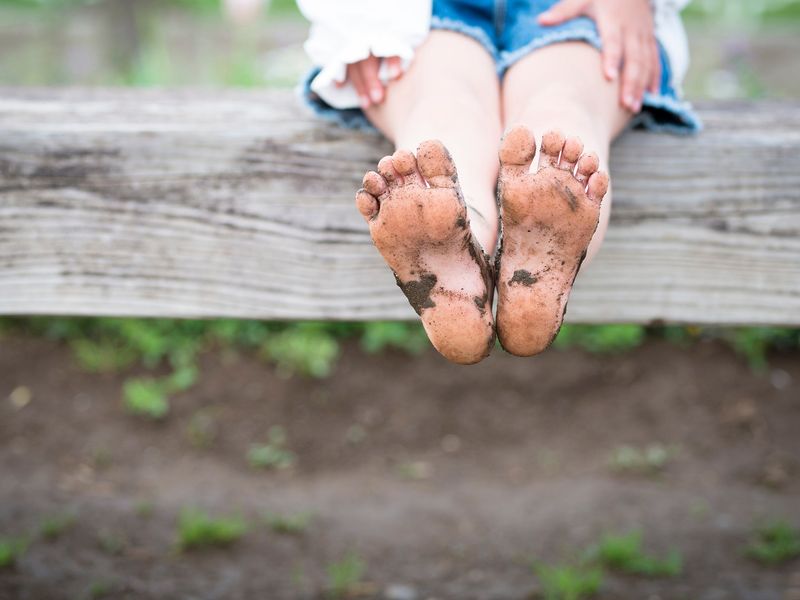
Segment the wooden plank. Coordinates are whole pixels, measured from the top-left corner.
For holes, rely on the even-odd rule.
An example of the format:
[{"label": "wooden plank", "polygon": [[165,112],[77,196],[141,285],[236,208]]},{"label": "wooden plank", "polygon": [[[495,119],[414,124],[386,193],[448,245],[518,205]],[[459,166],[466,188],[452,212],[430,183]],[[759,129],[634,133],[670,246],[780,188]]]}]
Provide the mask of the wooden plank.
[{"label": "wooden plank", "polygon": [[[0,314],[140,315],[144,316],[361,319],[415,318],[369,240],[367,229],[351,203],[362,174],[391,148],[377,136],[338,129],[311,118],[287,92],[4,89],[0,91]],[[612,223],[601,256],[580,275],[567,315],[570,322],[679,322],[733,324],[800,324],[800,103],[708,103],[700,106],[707,130],[696,139],[636,132],[627,134],[614,146],[612,168],[615,191]]]}]

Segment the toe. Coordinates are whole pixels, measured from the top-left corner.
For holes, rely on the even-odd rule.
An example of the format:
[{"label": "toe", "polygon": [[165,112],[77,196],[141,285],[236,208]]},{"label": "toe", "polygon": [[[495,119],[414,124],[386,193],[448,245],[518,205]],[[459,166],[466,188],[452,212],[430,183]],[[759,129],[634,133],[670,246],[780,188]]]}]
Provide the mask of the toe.
[{"label": "toe", "polygon": [[586,186],[590,177],[599,169],[599,161],[598,157],[595,153],[591,152],[580,157],[578,161],[575,176],[576,178],[582,185]]},{"label": "toe", "polygon": [[565,141],[558,166],[561,169],[572,172],[583,151],[583,144],[579,138],[575,137],[570,137]]},{"label": "toe", "polygon": [[391,156],[385,156],[379,161],[377,169],[379,173],[387,183],[390,188],[402,185],[403,181],[402,176],[395,170]]},{"label": "toe", "polygon": [[441,142],[437,140],[429,140],[421,143],[417,151],[417,162],[419,171],[431,187],[449,188],[453,188],[457,186],[457,176],[455,166],[449,152]]},{"label": "toe", "polygon": [[608,175],[604,171],[599,171],[594,173],[589,177],[587,189],[587,194],[590,199],[599,204],[600,204],[608,189],[609,183]]},{"label": "toe", "polygon": [[542,150],[540,156],[539,169],[547,167],[554,167],[558,165],[558,161],[565,142],[565,137],[559,130],[552,130],[543,135],[542,141]]},{"label": "toe", "polygon": [[528,128],[521,125],[517,125],[508,131],[504,136],[502,140],[499,155],[501,166],[506,173],[514,173],[523,174],[528,172],[531,164],[536,152],[536,146],[535,137],[532,131]]},{"label": "toe", "polygon": [[362,185],[365,191],[375,197],[379,197],[388,191],[388,184],[382,176],[373,171],[369,171],[365,175],[362,181]]},{"label": "toe", "polygon": [[419,174],[416,159],[412,152],[405,150],[397,150],[392,156],[392,163],[395,171],[402,176],[404,184],[415,184],[424,186],[424,182]]},{"label": "toe", "polygon": [[369,193],[363,188],[356,193],[356,204],[359,211],[368,222],[378,215],[380,204],[376,197]]}]

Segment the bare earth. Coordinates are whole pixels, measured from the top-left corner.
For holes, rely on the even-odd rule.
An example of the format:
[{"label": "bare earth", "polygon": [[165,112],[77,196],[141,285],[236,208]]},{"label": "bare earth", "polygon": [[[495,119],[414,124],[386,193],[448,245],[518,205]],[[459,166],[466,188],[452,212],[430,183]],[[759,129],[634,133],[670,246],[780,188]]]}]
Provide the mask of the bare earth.
[{"label": "bare earth", "polygon": [[[773,356],[768,373],[755,376],[730,350],[710,341],[685,349],[654,341],[629,354],[607,357],[554,349],[532,359],[517,359],[497,351],[479,366],[452,366],[431,351],[418,360],[394,353],[369,357],[348,346],[334,376],[327,380],[283,379],[257,359],[216,351],[203,356],[200,385],[173,401],[173,412],[163,424],[148,423],[123,413],[119,397],[123,375],[88,375],[77,369],[67,348],[44,340],[7,336],[0,347],[0,536],[20,535],[35,529],[46,515],[75,509],[78,522],[55,541],[36,540],[15,568],[0,571],[0,599],[84,598],[93,581],[111,582],[105,598],[297,599],[322,597],[326,585],[325,566],[355,551],[367,562],[365,597],[381,598],[390,584],[411,585],[419,599],[525,599],[538,590],[530,560],[560,561],[595,541],[604,532],[643,528],[647,549],[657,553],[676,547],[684,554],[685,572],[674,580],[608,576],[600,599],[787,600],[800,597],[800,560],[782,567],[762,567],[741,555],[754,524],[767,517],[783,517],[800,525],[800,355]],[[217,514],[240,513],[255,523],[246,537],[229,548],[180,553],[174,550],[177,513],[190,504]],[[622,476],[608,468],[609,452],[623,444],[644,445],[657,442],[677,448],[677,454],[660,476]],[[283,425],[298,463],[290,472],[254,471],[244,458],[251,443],[264,441],[269,426]],[[261,511],[312,511],[317,516],[303,536],[278,535],[257,521]],[[205,407],[214,418],[217,439],[207,450],[193,446],[186,434],[191,417]],[[6,396],[20,384],[32,390],[32,400],[19,409]],[[153,504],[149,518],[136,509],[142,500]],[[118,539],[114,551],[97,539]]]}]

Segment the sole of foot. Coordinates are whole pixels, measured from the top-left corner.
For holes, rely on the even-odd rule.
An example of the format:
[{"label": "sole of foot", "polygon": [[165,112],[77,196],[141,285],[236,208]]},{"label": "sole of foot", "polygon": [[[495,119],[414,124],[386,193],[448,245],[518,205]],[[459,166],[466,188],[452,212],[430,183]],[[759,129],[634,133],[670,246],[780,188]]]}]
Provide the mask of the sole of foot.
[{"label": "sole of foot", "polygon": [[497,333],[501,344],[509,353],[520,356],[530,356],[541,352],[550,345],[560,329],[573,283],[598,223],[602,200],[608,189],[608,175],[598,170],[598,157],[592,153],[583,154],[583,145],[578,138],[567,138],[558,131],[550,131],[543,137],[538,169],[532,173],[531,166],[536,153],[534,134],[524,126],[516,126],[505,135],[501,145],[498,190],[503,228],[501,246],[497,256]]},{"label": "sole of foot", "polygon": [[472,234],[454,163],[444,145],[432,139],[419,145],[416,156],[411,151],[401,150],[379,161],[377,171],[369,171],[363,178],[363,188],[356,193],[356,205],[368,224],[373,242],[395,275],[396,281],[419,316],[433,346],[446,358],[455,363],[474,364],[489,355],[494,343],[494,325],[492,315],[493,278],[489,260]]}]

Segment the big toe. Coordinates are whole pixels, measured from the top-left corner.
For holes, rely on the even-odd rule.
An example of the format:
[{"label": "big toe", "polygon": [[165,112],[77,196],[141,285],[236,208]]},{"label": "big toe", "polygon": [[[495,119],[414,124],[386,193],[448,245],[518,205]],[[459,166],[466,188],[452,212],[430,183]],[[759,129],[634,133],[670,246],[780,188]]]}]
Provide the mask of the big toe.
[{"label": "big toe", "polygon": [[527,172],[529,169],[536,152],[536,146],[535,137],[532,131],[528,128],[522,125],[517,125],[508,131],[502,139],[499,155],[500,162],[505,171]]},{"label": "big toe", "polygon": [[422,175],[432,187],[445,187],[452,188],[457,186],[457,177],[455,165],[449,152],[441,141],[437,140],[428,140],[421,143],[417,151],[417,162],[419,170]]}]

